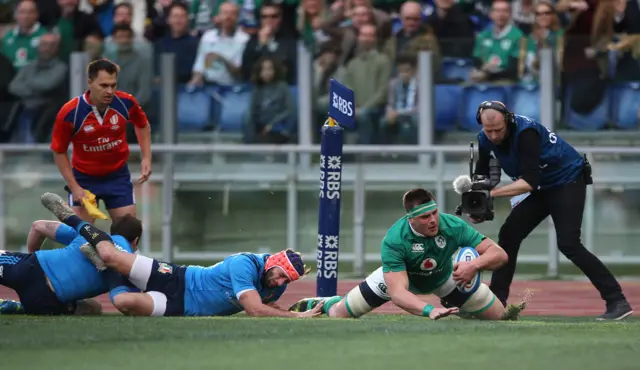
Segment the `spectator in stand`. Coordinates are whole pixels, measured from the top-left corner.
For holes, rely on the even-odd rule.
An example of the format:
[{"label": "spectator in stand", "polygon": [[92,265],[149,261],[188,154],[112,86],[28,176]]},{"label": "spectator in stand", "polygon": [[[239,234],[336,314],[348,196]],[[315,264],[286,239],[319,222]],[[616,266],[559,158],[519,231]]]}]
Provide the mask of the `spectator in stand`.
[{"label": "spectator in stand", "polygon": [[356,55],[360,29],[364,24],[372,24],[376,29],[376,49],[380,50],[392,58],[393,54],[389,40],[391,33],[390,23],[378,28],[375,21],[375,16],[374,7],[363,5],[358,5],[353,8],[351,14],[351,25],[342,28],[342,43],[341,47],[343,51],[340,61],[341,65],[345,65]]},{"label": "spectator in stand", "polygon": [[18,130],[14,136],[14,141],[29,143],[47,141],[60,105],[64,103],[68,69],[67,65],[57,57],[60,40],[60,35],[49,33],[42,36],[38,45],[38,58],[22,68],[11,82],[9,86],[9,92],[19,98],[24,108],[22,113]]},{"label": "spectator in stand", "polygon": [[178,84],[184,84],[190,81],[192,69],[194,65],[198,48],[198,39],[190,34],[188,12],[188,7],[182,3],[173,3],[165,10],[168,15],[169,32],[164,36],[156,41],[154,48],[156,55],[156,76],[159,76],[159,58],[162,53],[175,53],[177,73],[176,79]]},{"label": "spectator in stand", "polygon": [[282,144],[291,142],[296,131],[293,125],[294,102],[288,85],[283,78],[282,68],[276,58],[266,57],[256,62],[253,79],[254,87],[245,128],[244,142],[249,143],[271,143]]},{"label": "spectator in stand", "polygon": [[392,62],[395,64],[396,55],[403,54],[410,54],[417,58],[417,53],[421,51],[432,51],[434,54],[433,73],[435,82],[440,79],[441,61],[439,46],[436,38],[430,26],[423,24],[421,16],[421,7],[419,3],[411,1],[403,3],[401,10],[401,15],[402,27],[391,39],[390,47]]},{"label": "spectator in stand", "polygon": [[193,75],[189,83],[190,85],[199,86],[206,84],[211,84],[221,86],[230,86],[240,81],[243,54],[250,36],[237,28],[237,23],[239,11],[238,6],[229,0],[220,6],[220,29],[213,29],[205,32],[200,41],[195,62],[192,69]]},{"label": "spectator in stand", "polygon": [[518,0],[512,2],[512,18],[516,26],[522,31],[524,35],[528,35],[531,31],[535,20],[535,9],[536,7],[533,0]]},{"label": "spectator in stand", "polygon": [[[607,81],[604,77],[606,72],[602,69],[603,63],[608,63],[608,59],[604,59],[608,53],[604,48],[599,50],[594,47],[596,39],[600,39],[601,44],[609,38],[606,34],[612,32],[613,19],[606,19],[609,17],[598,17],[598,21],[608,24],[599,24],[599,30],[593,29],[596,24],[596,10],[602,2],[598,0],[560,0],[556,7],[559,12],[568,12],[570,21],[565,31],[564,55],[562,69],[562,98],[566,97],[569,90],[573,91],[570,102],[564,102],[563,107],[563,114],[566,103],[570,104],[572,110],[581,114],[588,114],[600,104],[605,95],[607,87]],[[611,31],[606,29],[608,26]]]},{"label": "spectator in stand", "polygon": [[83,45],[83,50],[88,53],[90,62],[101,58],[103,54],[103,39],[101,35],[95,34],[89,34],[85,39]]},{"label": "spectator in stand", "polygon": [[471,72],[470,78],[474,81],[478,82],[483,81],[504,81],[515,82],[517,79],[521,41],[524,36],[511,19],[511,6],[509,2],[505,0],[497,0],[493,3],[490,15],[493,22],[492,26],[479,34],[476,39],[473,55],[475,68]]},{"label": "spectator in stand", "polygon": [[[120,3],[114,6],[113,21],[114,25],[124,25],[129,26],[132,30],[133,10],[133,6],[129,3]],[[141,35],[134,34],[133,46],[140,56],[144,57],[150,64],[153,59],[153,45]],[[105,56],[109,59],[114,59],[115,54],[117,54],[118,47],[110,35],[105,40],[104,48],[105,52]],[[141,101],[136,94],[139,102]]]},{"label": "spectator in stand", "polygon": [[[556,62],[561,63],[563,55],[564,43],[564,33],[554,7],[550,2],[543,0],[536,3],[535,8],[535,21],[533,25],[531,33],[527,37],[522,39],[519,63],[519,72],[520,80],[525,82],[538,80],[540,72],[539,51],[544,48],[550,48],[556,51]],[[558,64],[556,71],[560,71],[561,64]]]},{"label": "spectator in stand", "polygon": [[189,7],[189,17],[191,20],[191,27],[194,36],[198,36],[202,35],[207,31],[215,27],[216,26],[214,18],[218,11],[217,6],[218,0],[191,0]]},{"label": "spectator in stand", "polygon": [[347,65],[343,78],[343,83],[355,92],[355,111],[357,136],[359,144],[373,144],[377,142],[379,119],[384,112],[386,104],[387,94],[391,71],[391,62],[388,56],[378,51],[376,47],[377,43],[376,26],[372,24],[365,24],[360,27],[356,55]]},{"label": "spectator in stand", "polygon": [[322,29],[323,24],[326,22],[330,15],[329,9],[328,9],[323,0],[302,0],[298,10],[298,17],[296,25],[297,30],[305,44],[315,56],[319,50],[319,46],[324,42],[328,41],[332,37]]},{"label": "spectator in stand", "polygon": [[291,85],[295,84],[297,71],[297,42],[296,38],[288,34],[281,28],[282,16],[282,6],[276,3],[264,2],[260,10],[261,23],[260,28],[257,34],[251,36],[247,44],[242,57],[242,77],[244,81],[250,82],[255,63],[262,58],[268,57],[272,57],[280,61],[280,64],[286,68],[285,74],[287,83]]},{"label": "spectator in stand", "polygon": [[439,45],[439,48],[443,57],[468,58],[472,55],[475,36],[474,26],[468,14],[465,13],[461,5],[456,3],[455,0],[435,0],[435,11],[427,19],[426,23],[434,32]]},{"label": "spectator in stand", "polygon": [[[171,7],[175,3],[186,5],[182,2],[177,2],[173,0],[158,0],[152,7],[147,9],[149,23],[145,29],[145,37],[147,40],[154,41],[158,40],[169,34],[170,30],[169,31],[168,19]],[[187,12],[189,9],[187,6]]]},{"label": "spectator in stand", "polygon": [[60,35],[60,49],[58,57],[64,62],[68,64],[70,55],[73,52],[83,50],[83,43],[86,37],[92,34],[104,37],[101,28],[94,15],[80,11],[78,7],[78,0],[57,0],[57,4],[56,11],[52,13],[52,17],[45,20],[42,14],[40,18],[43,26],[50,28]]},{"label": "spectator in stand", "polygon": [[398,77],[392,80],[389,85],[389,90],[385,115],[380,124],[381,136],[382,143],[387,144],[417,144],[417,112],[418,94],[417,81],[415,74],[416,59],[414,55],[400,55],[397,59],[396,64],[398,73]]},{"label": "spectator in stand", "polygon": [[117,24],[114,28],[112,39],[117,48],[116,53],[112,55],[112,61],[121,67],[118,73],[118,89],[134,96],[141,107],[146,109],[151,100],[152,71],[149,65],[147,57],[134,47],[134,32],[130,26],[126,24]]},{"label": "spectator in stand", "polygon": [[16,27],[6,33],[2,40],[0,45],[2,53],[11,61],[13,66],[18,70],[37,58],[38,52],[38,43],[41,36],[48,32],[38,21],[39,15],[36,3],[32,0],[23,0],[16,6],[15,15]]}]

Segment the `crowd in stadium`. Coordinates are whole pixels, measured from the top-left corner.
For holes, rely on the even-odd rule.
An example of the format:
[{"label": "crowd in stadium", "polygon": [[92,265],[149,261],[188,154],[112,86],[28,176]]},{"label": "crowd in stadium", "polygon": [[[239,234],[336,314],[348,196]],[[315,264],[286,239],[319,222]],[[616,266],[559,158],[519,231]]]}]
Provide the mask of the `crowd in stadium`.
[{"label": "crowd in stadium", "polygon": [[623,113],[615,108],[615,98],[624,84],[640,80],[640,4],[639,0],[606,0],[515,1],[426,0],[419,2],[396,0],[337,0],[329,4],[319,0],[247,0],[240,2],[213,0],[170,1],[58,0],[1,0],[0,5],[0,142],[49,142],[55,114],[69,97],[69,65],[71,52],[84,50],[93,58],[105,57],[120,64],[119,89],[133,94],[148,114],[154,128],[158,127],[160,81],[159,55],[170,51],[177,56],[178,127],[184,131],[222,131],[238,133],[244,142],[288,143],[297,141],[297,45],[300,39],[313,55],[314,128],[323,124],[328,106],[328,80],[334,77],[355,91],[357,128],[348,139],[360,144],[416,143],[417,107],[416,59],[419,50],[433,51],[437,111],[435,130],[472,129],[475,123],[456,119],[463,90],[449,90],[447,86],[486,84],[503,87],[503,101],[510,103],[517,89],[522,86],[539,96],[536,86],[540,71],[539,48],[552,47],[557,57],[557,82],[563,117],[567,111],[588,117],[596,111],[599,117],[563,123],[574,129],[637,128],[639,106],[625,104]]}]

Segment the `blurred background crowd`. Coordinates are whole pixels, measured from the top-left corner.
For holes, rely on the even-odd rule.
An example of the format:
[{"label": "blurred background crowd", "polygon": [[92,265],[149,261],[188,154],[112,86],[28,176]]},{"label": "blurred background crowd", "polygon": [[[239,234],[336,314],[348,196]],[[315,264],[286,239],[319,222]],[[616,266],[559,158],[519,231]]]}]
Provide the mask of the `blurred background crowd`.
[{"label": "blurred background crowd", "polygon": [[[120,89],[133,94],[145,109],[156,129],[159,115],[159,54],[175,52],[178,102],[178,127],[181,132],[229,132],[243,142],[296,143],[298,98],[297,71],[299,40],[313,57],[313,113],[314,141],[328,111],[328,79],[335,78],[355,91],[357,128],[348,134],[348,142],[364,144],[416,144],[418,93],[416,73],[418,53],[423,50],[432,51],[437,114],[434,130],[437,139],[450,132],[478,129],[457,111],[465,109],[465,87],[483,84],[501,88],[497,96],[509,104],[517,100],[536,105],[540,67],[538,51],[545,46],[554,50],[558,102],[562,102],[558,126],[579,131],[634,129],[638,126],[638,104],[615,105],[615,95],[628,90],[637,95],[640,73],[640,0],[510,0],[424,0],[419,2],[396,0],[257,0],[155,0],[0,0],[0,142],[48,142],[56,112],[69,97],[70,53],[83,50],[93,58],[106,57],[121,65]],[[590,119],[564,119],[574,113]],[[476,110],[475,100],[467,109]]]}]

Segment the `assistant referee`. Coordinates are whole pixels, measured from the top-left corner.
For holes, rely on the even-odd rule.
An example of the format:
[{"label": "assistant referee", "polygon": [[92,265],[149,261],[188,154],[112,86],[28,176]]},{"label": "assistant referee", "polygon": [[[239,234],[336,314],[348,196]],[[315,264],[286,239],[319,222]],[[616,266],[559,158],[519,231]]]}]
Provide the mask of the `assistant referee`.
[{"label": "assistant referee", "polygon": [[491,192],[491,197],[512,197],[512,210],[499,232],[498,244],[507,252],[509,259],[507,264],[493,272],[490,289],[506,305],[511,283],[515,272],[518,251],[522,242],[547,216],[551,216],[555,225],[559,250],[588,277],[606,303],[606,312],[598,317],[599,320],[620,320],[630,315],[633,310],[623,294],[620,285],[605,265],[582,245],[580,238],[587,184],[591,184],[591,173],[589,164],[573,147],[552,131],[530,118],[510,113],[503,103],[497,101],[481,102],[477,112],[476,120],[483,127],[478,136],[479,156],[474,173],[489,176],[489,159],[493,156],[499,160],[501,169],[515,181],[511,184],[494,188]]}]

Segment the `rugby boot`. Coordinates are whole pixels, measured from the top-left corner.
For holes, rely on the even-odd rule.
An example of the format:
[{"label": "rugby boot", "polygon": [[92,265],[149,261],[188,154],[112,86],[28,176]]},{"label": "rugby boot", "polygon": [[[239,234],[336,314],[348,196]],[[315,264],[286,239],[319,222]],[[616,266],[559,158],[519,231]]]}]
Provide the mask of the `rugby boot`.
[{"label": "rugby boot", "polygon": [[74,211],[69,207],[59,195],[52,193],[46,192],[41,197],[41,202],[45,208],[46,208],[57,217],[60,221],[65,222],[65,220],[74,215],[75,215]]},{"label": "rugby boot", "polygon": [[99,271],[104,271],[107,267],[103,260],[100,257],[96,249],[92,245],[85,243],[80,247],[80,251],[85,255],[85,257],[91,261]]},{"label": "rugby boot", "polygon": [[21,303],[17,301],[6,299],[0,299],[0,315],[15,314],[22,314],[24,313],[24,309]]},{"label": "rugby boot", "polygon": [[615,320],[613,321],[622,320],[629,316],[633,313],[632,307],[630,305],[627,300],[623,299],[624,300],[620,300],[612,302],[607,302],[606,307],[606,312],[595,319],[601,321],[610,320]]},{"label": "rugby boot", "polygon": [[505,312],[501,320],[514,321],[518,320],[522,311],[526,309],[526,307],[530,301],[533,294],[530,290],[526,290],[521,300],[518,304],[510,304],[506,306]]},{"label": "rugby boot", "polygon": [[290,307],[289,307],[288,311],[295,312],[305,312],[311,310],[326,299],[326,297],[315,297],[311,298],[304,298],[300,300],[294,304]]},{"label": "rugby boot", "polygon": [[[59,195],[47,192],[41,196],[41,203],[61,221],[64,222],[70,217],[75,215],[75,213],[64,201]],[[106,266],[98,254],[94,247],[87,243],[80,247],[81,252],[94,264],[99,271],[105,270]]]}]

